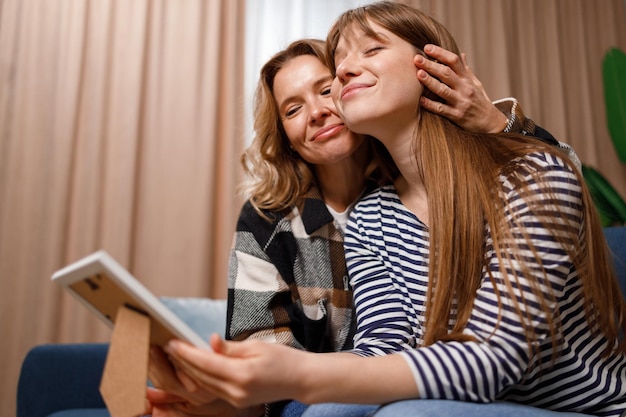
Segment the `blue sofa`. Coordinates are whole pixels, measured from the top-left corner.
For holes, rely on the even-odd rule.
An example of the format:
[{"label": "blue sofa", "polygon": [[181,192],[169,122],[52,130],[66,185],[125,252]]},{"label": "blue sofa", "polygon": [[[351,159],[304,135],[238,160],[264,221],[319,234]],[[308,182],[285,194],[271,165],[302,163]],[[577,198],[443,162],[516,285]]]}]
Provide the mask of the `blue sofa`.
[{"label": "blue sofa", "polygon": [[[17,399],[17,417],[109,417],[98,388],[107,352],[107,344],[47,344],[33,347],[24,360],[18,384]],[[226,318],[226,301],[201,298],[163,298],[164,303],[177,314],[205,339],[212,333],[224,334]],[[626,298],[626,227],[605,228],[605,234],[613,255],[622,291]]]},{"label": "blue sofa", "polygon": [[[23,362],[17,389],[17,417],[110,417],[98,390],[107,353],[108,343],[91,343],[89,344],[46,344],[33,347],[28,353]],[[205,340],[213,333],[225,334],[226,300],[216,300],[205,298],[170,298],[164,297],[160,299]]]}]

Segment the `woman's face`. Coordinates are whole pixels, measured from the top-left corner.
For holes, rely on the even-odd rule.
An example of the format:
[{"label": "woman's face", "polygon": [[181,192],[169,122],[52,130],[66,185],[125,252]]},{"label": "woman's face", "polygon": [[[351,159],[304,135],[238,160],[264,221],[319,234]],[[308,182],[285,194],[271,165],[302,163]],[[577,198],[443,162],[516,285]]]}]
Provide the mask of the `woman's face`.
[{"label": "woman's face", "polygon": [[349,131],[337,112],[330,94],[332,79],[329,69],[315,57],[311,55],[302,55],[293,59],[278,71],[274,79],[273,91],[284,129],[294,150],[307,162],[318,165],[323,165],[339,162],[352,154],[363,143],[364,138]]},{"label": "woman's face", "polygon": [[387,137],[415,127],[419,99],[424,89],[417,79],[413,59],[418,50],[411,44],[371,21],[371,26],[378,35],[380,40],[367,36],[361,29],[354,25],[343,33],[339,40],[334,58],[337,75],[333,83],[332,92],[338,110],[346,124],[355,132],[372,135],[384,142]]}]

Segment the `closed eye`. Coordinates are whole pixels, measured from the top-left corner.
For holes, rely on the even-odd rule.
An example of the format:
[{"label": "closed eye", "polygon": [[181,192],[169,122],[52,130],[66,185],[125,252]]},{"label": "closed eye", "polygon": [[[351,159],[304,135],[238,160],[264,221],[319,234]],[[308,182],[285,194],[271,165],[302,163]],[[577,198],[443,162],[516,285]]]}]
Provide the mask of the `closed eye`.
[{"label": "closed eye", "polygon": [[293,106],[288,108],[285,113],[285,118],[289,118],[293,116],[300,110],[302,106],[298,105],[297,106]]},{"label": "closed eye", "polygon": [[384,47],[382,46],[377,46],[370,48],[365,51],[365,55],[371,55],[376,53],[379,51],[384,49]]}]

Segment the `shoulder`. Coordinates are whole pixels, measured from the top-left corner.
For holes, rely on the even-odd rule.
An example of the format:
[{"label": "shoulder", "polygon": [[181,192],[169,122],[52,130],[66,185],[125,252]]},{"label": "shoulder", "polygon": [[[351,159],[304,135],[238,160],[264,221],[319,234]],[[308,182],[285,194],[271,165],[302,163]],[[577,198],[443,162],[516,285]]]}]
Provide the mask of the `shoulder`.
[{"label": "shoulder", "polygon": [[[354,227],[360,228],[367,228],[374,224],[384,223],[393,217],[397,216],[401,209],[402,204],[393,185],[385,185],[370,192],[357,202],[350,215],[350,219],[349,224],[352,223]],[[364,233],[361,229],[359,233]]]},{"label": "shoulder", "polygon": [[258,227],[265,228],[263,227],[273,228],[281,219],[285,217],[285,213],[281,211],[261,210],[257,210],[249,199],[244,204],[240,212],[237,224],[237,230],[246,230]]},{"label": "shoulder", "polygon": [[355,206],[355,209],[361,207],[367,207],[373,205],[384,204],[388,204],[392,202],[398,201],[398,196],[394,186],[392,185],[385,185],[372,190],[367,193],[359,200]]},{"label": "shoulder", "polygon": [[522,157],[514,159],[503,171],[503,177],[510,177],[514,175],[529,180],[532,178],[542,178],[553,181],[577,181],[578,177],[575,171],[576,168],[572,166],[572,162],[567,161],[555,153],[538,151],[529,153]]},{"label": "shoulder", "polygon": [[371,191],[362,197],[355,205],[351,212],[350,217],[356,220],[360,223],[364,219],[371,219],[383,216],[383,212],[388,211],[389,208],[400,202],[399,198],[393,185],[385,185]]},{"label": "shoulder", "polygon": [[236,226],[237,241],[249,241],[252,239],[262,246],[264,246],[272,239],[280,225],[284,223],[289,212],[285,211],[257,210],[251,202],[247,201],[242,208]]},{"label": "shoulder", "polygon": [[551,201],[557,205],[574,204],[577,208],[582,202],[582,180],[577,168],[573,167],[571,161],[567,161],[557,154],[549,152],[533,152],[511,162],[507,168],[501,173],[500,180],[503,192],[509,202],[521,199],[527,203],[534,201],[542,205]]}]

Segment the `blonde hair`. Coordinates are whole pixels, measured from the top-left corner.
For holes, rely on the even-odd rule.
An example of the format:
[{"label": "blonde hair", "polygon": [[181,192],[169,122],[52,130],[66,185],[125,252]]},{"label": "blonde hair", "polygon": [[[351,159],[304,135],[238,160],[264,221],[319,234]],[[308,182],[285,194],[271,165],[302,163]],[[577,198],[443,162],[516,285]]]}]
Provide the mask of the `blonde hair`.
[{"label": "blonde hair", "polygon": [[[242,154],[241,162],[247,178],[240,188],[258,212],[265,216],[262,211],[279,211],[288,209],[301,200],[316,182],[314,166],[306,161],[290,147],[290,142],[284,130],[274,94],[274,81],[277,73],[296,57],[308,55],[316,58],[326,66],[325,42],[317,39],[301,39],[293,42],[285,49],[277,53],[267,61],[260,71],[260,79],[255,93],[254,106],[254,126],[255,136],[251,144]],[[389,182],[394,175],[393,164],[388,156],[380,148],[375,153],[373,148],[382,147],[371,140],[367,140],[372,157],[370,162],[364,169],[365,179],[379,183]],[[380,162],[381,158],[386,158],[385,164]],[[384,171],[379,167],[385,167]]]},{"label": "blonde hair", "polygon": [[[523,250],[514,243],[513,229],[520,230],[535,257],[531,263],[544,264],[524,227],[514,219],[503,225],[506,208],[496,192],[503,192],[498,178],[501,174],[511,180],[529,208],[540,220],[540,227],[547,229],[572,259],[581,281],[588,323],[595,332],[602,332],[615,350],[626,351],[626,344],[619,331],[626,333],[626,306],[613,270],[600,221],[581,174],[563,152],[538,140],[523,136],[471,134],[441,116],[421,109],[413,145],[416,165],[427,191],[430,229],[429,294],[426,304],[426,327],[424,342],[428,345],[440,340],[468,340],[462,332],[468,322],[476,292],[481,283],[483,270],[489,271],[486,261],[485,224],[489,228],[505,285],[509,292],[521,285],[513,264],[521,265],[522,274],[531,281],[532,290],[545,314],[556,354],[560,325],[558,316],[548,307],[555,296],[540,289],[546,287],[547,274],[531,270],[530,262],[521,256]],[[333,57],[339,39],[346,30],[361,29],[369,36],[379,39],[370,22],[383,27],[421,50],[427,44],[435,44],[459,54],[458,48],[453,38],[443,25],[417,9],[399,3],[379,2],[351,10],[341,15],[330,30],[327,41],[329,67],[335,72]],[[534,171],[518,164],[520,157],[536,151],[557,154],[575,173],[582,188],[583,216],[582,225],[561,215],[555,225],[555,218],[543,215],[549,202],[532,192],[524,178]],[[525,331],[529,349],[535,354],[536,333],[530,322],[530,309],[527,300],[508,297],[513,303]],[[502,294],[498,292],[495,277],[490,274],[502,310]],[[452,330],[447,327],[456,306],[456,320]]]}]

